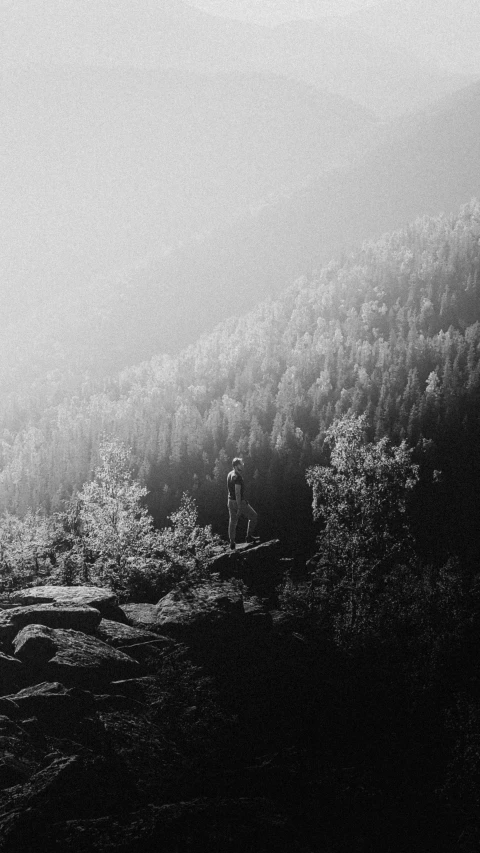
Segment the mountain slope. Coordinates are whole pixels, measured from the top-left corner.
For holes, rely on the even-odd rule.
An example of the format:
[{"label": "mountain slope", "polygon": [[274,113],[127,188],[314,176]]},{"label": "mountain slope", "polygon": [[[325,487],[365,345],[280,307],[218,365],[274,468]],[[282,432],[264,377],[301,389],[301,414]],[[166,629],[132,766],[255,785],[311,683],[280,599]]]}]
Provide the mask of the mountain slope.
[{"label": "mountain slope", "polygon": [[401,226],[416,216],[454,210],[474,195],[480,195],[480,138],[476,129],[480,126],[480,86],[476,85],[450,101],[444,108],[430,111],[405,125],[401,141],[394,136],[354,168],[331,171],[300,192],[285,197],[204,237],[189,241],[163,258],[148,261],[135,272],[103,278],[69,302],[66,295],[50,299],[39,320],[38,310],[25,311],[26,338],[20,342],[15,321],[3,335],[1,357],[3,389],[14,390],[32,381],[32,363],[38,364],[38,376],[59,367],[73,380],[85,369],[97,377],[161,351],[176,351],[209,330],[222,319],[251,308],[263,295],[278,294],[285,285],[356,243]]}]

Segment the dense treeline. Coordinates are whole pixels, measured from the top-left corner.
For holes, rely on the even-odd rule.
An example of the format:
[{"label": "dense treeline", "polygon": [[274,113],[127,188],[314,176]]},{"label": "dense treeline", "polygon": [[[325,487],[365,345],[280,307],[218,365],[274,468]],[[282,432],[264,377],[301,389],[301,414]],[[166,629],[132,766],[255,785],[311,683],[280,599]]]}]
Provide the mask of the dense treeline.
[{"label": "dense treeline", "polygon": [[176,358],[161,356],[122,373],[99,388],[85,385],[80,395],[48,408],[33,399],[4,410],[1,454],[0,507],[23,516],[30,507],[55,511],[93,475],[102,436],[113,435],[132,448],[137,476],[149,489],[149,508],[160,525],[177,506],[184,489],[194,493],[202,522],[211,521],[217,531],[225,527],[224,482],[232,454],[244,454],[250,498],[260,511],[264,533],[304,534],[311,515],[311,495],[304,479],[306,467],[326,460],[322,439],[335,418],[347,413],[366,415],[371,440],[388,435],[395,444],[405,439],[415,450],[415,461],[421,465],[421,483],[416,492],[416,516],[424,548],[442,551],[476,548],[474,511],[478,502],[480,458],[480,202],[473,201],[456,216],[422,220],[321,269],[291,286],[280,300],[264,302],[242,319],[228,321]]}]

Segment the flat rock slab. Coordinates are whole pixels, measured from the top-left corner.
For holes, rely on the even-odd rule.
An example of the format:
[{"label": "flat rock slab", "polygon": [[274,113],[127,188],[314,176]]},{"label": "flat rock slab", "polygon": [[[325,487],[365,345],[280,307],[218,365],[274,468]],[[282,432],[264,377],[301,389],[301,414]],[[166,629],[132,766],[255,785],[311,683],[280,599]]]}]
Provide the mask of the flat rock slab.
[{"label": "flat rock slab", "polygon": [[98,609],[84,605],[68,605],[52,602],[13,607],[7,610],[0,611],[0,644],[10,644],[18,632],[28,624],[38,624],[53,628],[71,629],[92,634],[100,623],[102,617]]},{"label": "flat rock slab", "polygon": [[115,593],[111,589],[89,586],[62,586],[47,585],[33,587],[17,591],[12,595],[12,603],[23,606],[41,603],[55,603],[68,606],[87,606],[97,609],[102,617],[125,623],[126,621],[125,615],[118,605]]},{"label": "flat rock slab", "polygon": [[221,578],[228,578],[237,577],[242,579],[250,589],[267,591],[276,587],[281,580],[282,568],[280,564],[281,552],[281,543],[277,539],[255,545],[239,544],[235,551],[218,550],[217,554],[208,561],[211,571],[219,574]]},{"label": "flat rock slab", "polygon": [[102,619],[95,632],[95,636],[102,641],[116,648],[121,646],[124,648],[142,643],[155,642],[159,642],[162,638],[157,634],[142,627],[137,627],[121,624],[112,620]]},{"label": "flat rock slab", "polygon": [[47,677],[58,681],[86,686],[115,679],[133,677],[139,673],[139,666],[137,662],[124,653],[117,650],[96,638],[76,631],[65,629],[53,629],[38,625],[28,625],[19,632],[14,641],[15,655],[31,666],[36,664]]}]

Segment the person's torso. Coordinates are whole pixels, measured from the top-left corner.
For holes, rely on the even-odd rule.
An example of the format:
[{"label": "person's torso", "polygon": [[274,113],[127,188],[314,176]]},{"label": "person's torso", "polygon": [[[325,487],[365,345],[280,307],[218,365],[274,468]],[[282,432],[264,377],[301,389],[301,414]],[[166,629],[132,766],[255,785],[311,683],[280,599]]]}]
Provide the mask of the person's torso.
[{"label": "person's torso", "polygon": [[236,500],[235,487],[236,485],[240,485],[241,491],[241,500],[245,499],[244,498],[244,481],[242,476],[234,470],[233,470],[228,474],[227,479],[228,497],[232,500]]}]

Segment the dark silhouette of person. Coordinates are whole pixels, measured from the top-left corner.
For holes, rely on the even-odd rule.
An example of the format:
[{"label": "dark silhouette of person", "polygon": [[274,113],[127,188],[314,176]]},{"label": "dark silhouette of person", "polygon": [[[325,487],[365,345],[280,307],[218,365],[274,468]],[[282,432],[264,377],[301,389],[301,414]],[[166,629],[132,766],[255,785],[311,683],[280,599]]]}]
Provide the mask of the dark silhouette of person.
[{"label": "dark silhouette of person", "polygon": [[242,515],[248,519],[247,533],[246,542],[258,542],[260,538],[253,535],[256,527],[258,517],[256,512],[244,497],[245,487],[242,474],[243,470],[243,460],[239,457],[235,457],[232,462],[233,467],[227,478],[229,520],[228,535],[231,549],[235,550],[235,537],[238,520]]}]

